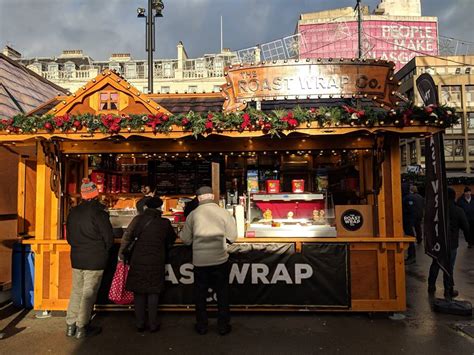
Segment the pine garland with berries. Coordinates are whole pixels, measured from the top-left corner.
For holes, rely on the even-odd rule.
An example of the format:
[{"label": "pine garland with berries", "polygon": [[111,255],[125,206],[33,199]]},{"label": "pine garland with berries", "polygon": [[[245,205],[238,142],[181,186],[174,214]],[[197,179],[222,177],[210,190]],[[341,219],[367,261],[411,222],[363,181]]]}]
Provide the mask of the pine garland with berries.
[{"label": "pine garland with berries", "polygon": [[426,107],[413,106],[408,108],[386,111],[378,111],[372,108],[362,109],[348,106],[336,107],[321,107],[308,109],[297,106],[291,110],[276,110],[269,112],[265,112],[251,108],[235,113],[211,112],[204,114],[191,111],[185,114],[171,115],[160,113],[153,115],[120,115],[108,114],[96,115],[90,114],[57,116],[53,115],[31,116],[17,115],[12,118],[0,118],[0,132],[13,133],[35,133],[39,131],[70,133],[84,130],[90,133],[98,132],[114,135],[123,132],[143,132],[150,129],[154,133],[167,133],[177,129],[191,132],[196,136],[215,132],[220,133],[226,131],[261,131],[266,134],[277,135],[281,132],[303,128],[396,126],[400,128],[415,125],[425,125],[446,128],[459,122],[459,117],[453,107],[431,105]]}]

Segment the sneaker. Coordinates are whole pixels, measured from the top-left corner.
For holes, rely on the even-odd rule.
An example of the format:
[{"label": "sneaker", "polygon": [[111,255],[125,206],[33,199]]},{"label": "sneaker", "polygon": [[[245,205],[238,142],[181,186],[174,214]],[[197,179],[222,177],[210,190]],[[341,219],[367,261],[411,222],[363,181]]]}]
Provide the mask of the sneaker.
[{"label": "sneaker", "polygon": [[428,293],[430,294],[434,294],[436,291],[436,286],[434,285],[429,285],[428,288]]},{"label": "sneaker", "polygon": [[194,328],[196,332],[200,335],[204,335],[207,334],[208,330],[207,326],[198,326],[198,324],[195,324]]},{"label": "sneaker", "polygon": [[219,335],[223,336],[230,333],[232,330],[232,326],[229,324],[225,324],[227,325],[221,326],[218,329],[218,331]]},{"label": "sneaker", "polygon": [[73,337],[77,334],[76,333],[77,328],[75,323],[71,325],[67,324],[66,335],[68,337]]},{"label": "sneaker", "polygon": [[76,333],[76,338],[79,339],[90,337],[97,335],[101,333],[102,329],[101,327],[93,326],[87,325],[89,326],[82,327],[78,327]]}]

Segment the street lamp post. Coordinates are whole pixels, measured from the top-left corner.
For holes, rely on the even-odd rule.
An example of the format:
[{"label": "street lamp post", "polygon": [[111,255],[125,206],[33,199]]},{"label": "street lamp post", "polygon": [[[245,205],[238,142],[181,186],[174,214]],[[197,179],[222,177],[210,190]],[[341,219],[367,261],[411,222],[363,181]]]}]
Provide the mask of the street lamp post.
[{"label": "street lamp post", "polygon": [[148,0],[148,14],[144,8],[137,8],[137,17],[142,18],[146,18],[146,50],[148,54],[148,91],[153,93],[153,71],[154,67],[153,62],[153,53],[155,50],[155,17],[163,17],[162,12],[164,5],[162,0]]}]

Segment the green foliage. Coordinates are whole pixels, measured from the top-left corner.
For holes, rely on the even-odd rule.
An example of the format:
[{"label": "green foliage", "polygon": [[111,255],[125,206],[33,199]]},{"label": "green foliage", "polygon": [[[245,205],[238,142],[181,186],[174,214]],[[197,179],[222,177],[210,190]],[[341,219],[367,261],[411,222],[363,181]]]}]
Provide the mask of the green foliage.
[{"label": "green foliage", "polygon": [[57,116],[52,115],[34,116],[17,115],[12,118],[6,118],[0,119],[0,130],[9,133],[35,133],[40,130],[51,132],[72,132],[86,130],[91,133],[97,131],[108,134],[117,134],[124,131],[133,132],[142,132],[150,129],[155,133],[166,133],[179,129],[192,132],[196,136],[208,133],[230,131],[255,131],[259,130],[269,134],[279,136],[279,132],[309,127],[314,122],[320,127],[349,127],[395,126],[400,127],[415,125],[428,125],[445,128],[457,123],[459,119],[454,109],[446,106],[411,107],[407,109],[403,109],[387,111],[370,108],[364,110],[348,106],[338,107],[322,107],[309,109],[297,106],[290,110],[275,110],[271,112],[265,112],[250,108],[244,111],[234,113],[210,112],[206,114],[190,111],[185,114],[173,115],[169,116],[162,113],[155,115],[101,115],[85,114]]}]

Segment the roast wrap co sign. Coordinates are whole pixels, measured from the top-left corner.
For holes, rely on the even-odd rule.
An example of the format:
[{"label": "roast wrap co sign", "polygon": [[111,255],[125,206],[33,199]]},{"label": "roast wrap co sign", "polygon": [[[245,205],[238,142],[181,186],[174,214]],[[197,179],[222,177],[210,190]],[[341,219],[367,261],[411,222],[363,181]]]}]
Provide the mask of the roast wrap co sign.
[{"label": "roast wrap co sign", "polygon": [[[257,244],[258,243],[240,243],[230,246],[229,250],[230,258],[230,297],[232,305],[267,306],[282,306],[286,305],[350,307],[348,264],[348,253],[346,244],[325,244],[307,243],[303,244],[301,253],[296,253],[292,243]],[[184,246],[174,246],[169,253],[169,262],[166,266],[166,289],[160,297],[160,303],[164,305],[193,305],[193,286],[194,280],[191,248]],[[208,296],[208,303],[215,303],[217,297],[211,287]]]},{"label": "roast wrap co sign", "polygon": [[227,83],[223,87],[223,92],[226,97],[223,110],[229,111],[243,109],[251,100],[296,99],[336,98],[357,96],[370,98],[380,103],[391,105],[398,99],[391,93],[395,87],[395,82],[393,76],[393,63],[377,61],[359,62],[344,61],[310,62],[263,64],[251,66],[228,67],[225,72]]}]

